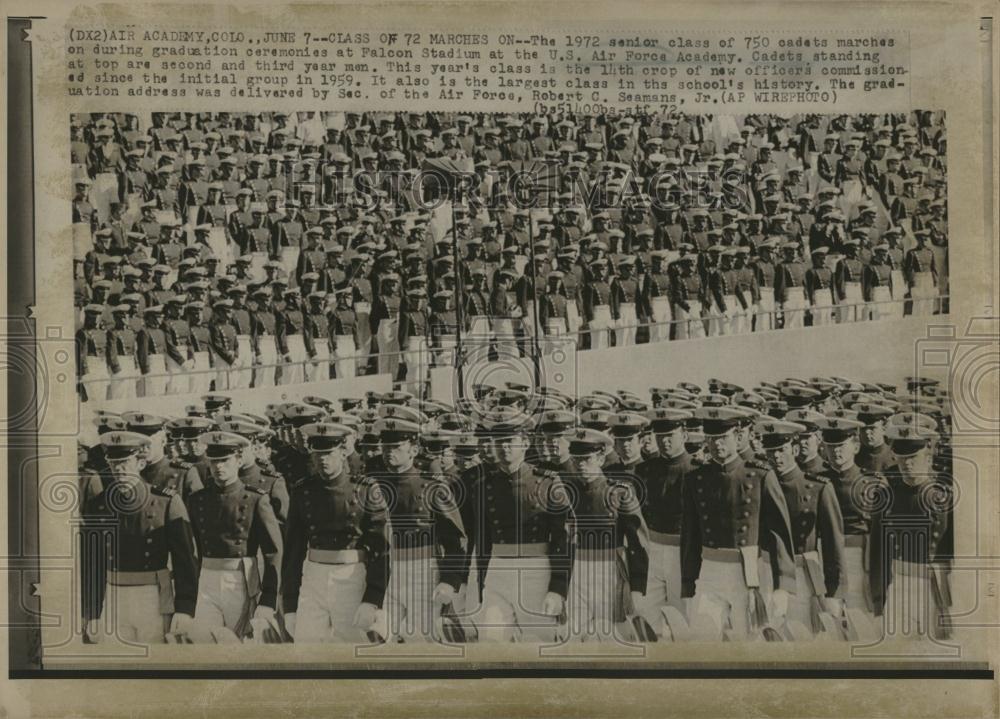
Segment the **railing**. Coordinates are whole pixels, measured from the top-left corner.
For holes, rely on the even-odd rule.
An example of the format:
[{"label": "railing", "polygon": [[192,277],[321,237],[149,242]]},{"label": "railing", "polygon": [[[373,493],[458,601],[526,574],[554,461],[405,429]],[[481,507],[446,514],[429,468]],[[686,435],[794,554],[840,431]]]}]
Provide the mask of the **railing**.
[{"label": "railing", "polygon": [[[530,318],[504,318],[513,334],[489,332],[475,335],[463,334],[462,345],[445,347],[428,345],[419,352],[425,357],[423,371],[418,370],[415,378],[407,367],[406,377],[398,377],[398,367],[414,352],[403,349],[383,352],[358,353],[343,357],[332,355],[325,359],[304,359],[255,364],[245,367],[218,367],[117,377],[109,373],[108,377],[79,381],[80,388],[87,394],[82,401],[112,399],[109,385],[118,381],[136,382],[135,393],[125,392],[120,398],[202,393],[232,389],[261,388],[297,383],[380,374],[380,369],[390,371],[398,384],[420,392],[427,384],[426,372],[430,367],[459,366],[460,349],[466,357],[473,348],[477,362],[485,356],[505,357],[502,347],[515,348],[519,356],[544,355],[544,338],[558,336],[563,342],[575,333],[551,336],[543,331],[541,339],[525,329]],[[738,312],[624,325],[613,320],[606,326],[596,327],[582,326],[575,332],[577,351],[627,345],[678,341],[739,334],[757,334],[785,329],[786,316],[796,314],[796,327],[804,327],[888,320],[919,314],[930,316],[946,307],[949,297],[942,295],[934,298],[890,300],[761,310],[757,305]],[[906,313],[907,306],[915,304],[919,312]],[[339,376],[338,371],[353,368],[353,374]],[[221,372],[228,381],[218,382]],[[103,391],[103,397],[93,397],[94,393]]]}]

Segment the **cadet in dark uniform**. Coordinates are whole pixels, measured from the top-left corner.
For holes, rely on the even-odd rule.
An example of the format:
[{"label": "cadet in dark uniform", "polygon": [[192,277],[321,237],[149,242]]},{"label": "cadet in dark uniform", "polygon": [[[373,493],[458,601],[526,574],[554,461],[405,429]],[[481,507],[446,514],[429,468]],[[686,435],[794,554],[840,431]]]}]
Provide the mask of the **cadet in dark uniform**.
[{"label": "cadet in dark uniform", "polygon": [[557,473],[537,469],[523,462],[529,443],[521,413],[511,411],[491,413],[484,421],[484,435],[490,439],[490,458],[471,490],[470,500],[475,519],[471,524],[470,546],[479,574],[468,581],[468,591],[481,594],[481,609],[476,618],[480,641],[507,641],[525,638],[535,641],[552,642],[557,632],[556,618],[563,613],[568,589],[570,562],[569,497]]},{"label": "cadet in dark uniform", "polygon": [[[835,488],[825,476],[805,474],[795,461],[795,438],[805,429],[801,424],[767,419],[757,423],[755,431],[761,438],[770,465],[778,478],[789,513],[796,566],[796,592],[789,604],[785,630],[792,640],[808,639],[823,630],[831,632],[830,639],[842,639],[843,594],[847,588],[842,516]],[[834,429],[824,424],[824,431],[829,430],[832,442]],[[826,624],[822,623],[824,613],[829,619]],[[829,420],[835,424],[846,420]]]},{"label": "cadet in dark uniform", "polygon": [[808,307],[805,295],[805,284],[806,266],[797,256],[799,245],[793,242],[786,242],[782,247],[784,254],[784,260],[776,267],[774,288],[775,296],[775,301],[782,313],[785,328],[797,328],[803,326],[804,318],[804,310]]},{"label": "cadet in dark uniform", "polygon": [[[225,432],[210,432],[202,438],[211,467],[212,481],[188,498],[187,503],[200,562],[196,616],[198,625],[205,628],[226,627],[240,639],[251,633],[255,639],[261,640],[265,629],[274,619],[278,588],[282,542],[279,525],[267,495],[257,487],[249,487],[240,480],[240,469],[244,453],[250,454],[250,442],[241,436]],[[257,562],[258,549],[263,559],[262,567]]]},{"label": "cadet in dark uniform", "polygon": [[[820,451],[821,444],[818,421],[824,415],[813,410],[800,407],[786,411],[784,419],[801,425],[806,429],[797,438],[798,453],[796,459],[802,470],[809,474],[818,474],[826,471],[827,467]],[[782,394],[784,398],[789,399],[799,396],[788,392],[789,388],[784,388]],[[801,393],[819,394],[807,388],[790,388]],[[789,407],[794,407],[793,403],[789,401]]]},{"label": "cadet in dark uniform", "polygon": [[[574,431],[569,440],[569,449],[575,471],[563,477],[563,481],[572,488],[573,564],[567,613],[571,640],[588,641],[608,641],[632,636],[618,626],[634,615],[646,589],[649,560],[646,549],[648,538],[640,507],[634,475],[621,471],[603,471],[605,456],[614,443],[608,434],[589,429],[581,428]],[[617,425],[634,428],[632,419]]]},{"label": "cadet in dark uniform", "polygon": [[197,594],[197,562],[188,514],[180,495],[168,488],[149,487],[139,479],[145,464],[142,454],[150,443],[147,437],[133,432],[109,432],[101,437],[112,477],[107,488],[87,503],[83,510],[82,545],[88,549],[81,553],[81,579],[86,641],[96,643],[103,634],[100,619],[105,618],[114,636],[125,642],[164,643],[167,631],[184,633],[192,626]]},{"label": "cadet in dark uniform", "polygon": [[351,428],[327,423],[314,423],[301,428],[317,469],[292,486],[282,573],[282,596],[286,627],[297,642],[331,642],[364,643],[366,636],[378,623],[389,577],[388,538],[388,509],[382,493],[370,478],[351,475],[346,464],[344,441]]},{"label": "cadet in dark uniform", "polygon": [[121,415],[129,431],[145,435],[150,439],[143,453],[144,465],[141,476],[151,486],[158,489],[169,489],[178,494],[185,500],[194,492],[202,488],[202,482],[197,469],[190,463],[179,458],[171,459],[166,454],[167,431],[165,418],[147,413],[128,412]]},{"label": "cadet in dark uniform", "polygon": [[243,358],[239,356],[239,347],[237,331],[232,322],[232,314],[233,304],[231,300],[222,299],[213,304],[214,314],[209,327],[212,355],[216,369],[215,391],[225,391],[236,385],[235,374],[242,365]]},{"label": "cadet in dark uniform", "polygon": [[[685,476],[681,533],[682,598],[692,598],[688,613],[689,622],[698,636],[717,639],[725,635],[732,641],[746,640],[768,623],[779,625],[787,613],[789,595],[796,591],[792,535],[784,496],[775,474],[765,465],[756,461],[746,462],[738,455],[736,429],[744,415],[726,408],[698,408],[694,417],[701,419],[710,459]],[[771,576],[771,587],[761,587],[761,551],[767,552]],[[763,596],[772,588],[769,608]]]},{"label": "cadet in dark uniform", "polygon": [[932,471],[932,444],[938,438],[935,432],[919,422],[919,415],[903,415],[904,423],[888,425],[886,432],[896,463],[884,473],[885,491],[888,501],[872,513],[870,577],[876,614],[886,616],[886,625],[895,629],[891,638],[915,640],[948,638],[951,634],[949,576],[954,553],[953,498],[952,477]]},{"label": "cadet in dark uniform", "polygon": [[825,264],[828,251],[827,247],[818,247],[813,249],[811,254],[813,266],[806,272],[805,281],[806,293],[809,303],[812,326],[826,325],[831,323],[833,314],[833,306],[836,300],[833,273]]},{"label": "cadet in dark uniform", "polygon": [[283,531],[287,516],[289,501],[289,496],[286,482],[269,461],[269,451],[267,443],[273,433],[269,428],[257,422],[244,421],[252,418],[247,415],[229,415],[234,419],[218,422],[220,431],[236,434],[248,440],[249,446],[243,453],[239,474],[240,481],[249,488],[263,493],[268,496],[274,513]]},{"label": "cadet in dark uniform", "polygon": [[389,508],[391,532],[390,557],[392,575],[386,598],[386,610],[390,635],[406,642],[441,641],[434,628],[441,605],[454,603],[464,578],[463,574],[466,536],[456,499],[445,475],[419,470],[415,463],[419,449],[420,424],[399,419],[380,419],[373,427],[380,438],[384,470],[370,476],[393,501]]},{"label": "cadet in dark uniform", "polygon": [[107,328],[103,326],[101,319],[105,309],[105,305],[91,304],[84,308],[84,326],[76,332],[76,354],[79,382],[85,393],[86,399],[92,401],[102,401],[108,398],[109,376],[107,361]]},{"label": "cadet in dark uniform", "polygon": [[[681,593],[680,541],[684,476],[694,468],[694,462],[685,445],[688,434],[685,423],[693,417],[689,411],[663,408],[648,411],[645,415],[655,436],[658,454],[639,463],[633,471],[640,485],[638,494],[642,503],[642,511],[649,533],[647,552],[649,557],[648,579],[643,599],[637,609],[659,636],[665,636],[672,627],[675,639],[680,630],[676,625],[684,609]],[[664,607],[673,607],[673,612],[664,612]]]},{"label": "cadet in dark uniform", "polygon": [[857,420],[864,424],[860,431],[860,446],[855,459],[858,466],[867,473],[881,473],[894,463],[890,447],[885,441],[886,420],[894,413],[892,409],[875,403],[859,403],[852,406],[852,410],[857,413]]}]

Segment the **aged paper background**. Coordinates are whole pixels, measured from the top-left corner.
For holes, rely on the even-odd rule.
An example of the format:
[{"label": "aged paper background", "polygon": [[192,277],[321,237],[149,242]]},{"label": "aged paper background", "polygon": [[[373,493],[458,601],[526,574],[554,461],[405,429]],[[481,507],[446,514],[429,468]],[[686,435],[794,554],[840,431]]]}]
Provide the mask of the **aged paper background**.
[{"label": "aged paper background", "polygon": [[[68,98],[64,91],[64,24],[70,19],[167,28],[173,26],[236,29],[327,27],[347,32],[354,27],[466,32],[545,29],[557,34],[569,27],[619,29],[626,35],[651,25],[744,29],[898,28],[908,32],[911,43],[910,104],[902,107],[837,106],[840,111],[881,112],[919,108],[946,110],[949,139],[949,207],[952,238],[950,321],[962,335],[969,319],[996,313],[997,283],[983,221],[986,195],[996,188],[984,186],[982,75],[978,21],[996,5],[968,3],[703,3],[699,4],[554,2],[546,3],[383,3],[265,6],[206,3],[184,6],[6,2],[7,15],[44,16],[32,34],[35,81],[38,328],[69,328],[61,337],[73,339],[68,116],[74,111],[185,110],[269,110],[276,104],[267,100],[199,99]],[[766,716],[994,716],[997,711],[997,682],[796,680],[446,680],[426,682],[408,680],[214,681],[191,680],[114,682],[105,680],[5,682],[2,691],[4,711],[14,716],[166,716],[199,714],[409,716],[489,714],[499,716],[614,715],[618,714],[708,716],[743,714]],[[972,462],[956,467],[956,478],[967,492],[973,487],[977,502],[959,505],[957,553],[980,557],[982,572],[957,572],[954,594],[968,611],[968,629],[959,630],[962,661],[994,663],[997,641],[997,466],[995,440],[962,452]],[[350,655],[325,647],[243,647],[238,665],[224,647],[198,648],[197,657],[178,647],[164,647],[149,658],[114,664],[115,668],[187,667],[240,668],[359,666]],[[847,646],[750,644],[742,646],[655,645],[643,660],[683,668],[739,662],[759,667],[774,662],[852,662]],[[39,463],[40,477],[74,472],[77,397],[72,382],[49,386],[39,443],[54,451]],[[905,323],[858,329],[856,373],[881,361],[870,347],[910,342],[923,333]],[[70,618],[74,608],[66,572],[43,571],[43,611]],[[464,660],[471,667],[537,661],[533,648],[472,646]],[[69,531],[64,517],[41,514],[43,556],[66,556]],[[66,625],[45,629],[47,667],[79,666],[79,653],[60,644]],[[995,376],[977,395],[985,416],[996,416]],[[807,371],[817,343],[808,342],[791,359]],[[525,109],[496,103],[466,107],[477,112]],[[289,102],[288,110],[327,108],[306,98]],[[366,101],[356,109],[378,109],[375,101]],[[393,100],[384,109],[412,108]],[[431,102],[412,109],[439,109]]]}]

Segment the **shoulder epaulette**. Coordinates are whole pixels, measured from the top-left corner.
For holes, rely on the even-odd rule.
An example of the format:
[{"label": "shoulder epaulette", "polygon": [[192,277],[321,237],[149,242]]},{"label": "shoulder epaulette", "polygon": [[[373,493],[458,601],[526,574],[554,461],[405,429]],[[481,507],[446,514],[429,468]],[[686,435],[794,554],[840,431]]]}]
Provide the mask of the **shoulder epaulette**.
[{"label": "shoulder epaulette", "polygon": [[256,494],[267,496],[268,492],[261,487],[256,485],[245,485],[246,490],[252,492]]},{"label": "shoulder epaulette", "polygon": [[153,493],[161,496],[168,497],[172,497],[177,495],[177,491],[167,485],[162,487],[153,487],[152,489]]},{"label": "shoulder epaulette", "polygon": [[806,479],[814,482],[822,484],[829,483],[830,479],[825,474],[819,473],[814,474],[810,473],[805,473],[804,475]]},{"label": "shoulder epaulette", "polygon": [[194,466],[193,464],[183,459],[177,458],[170,461],[171,466],[181,469],[188,469]]},{"label": "shoulder epaulette", "polygon": [[770,466],[759,460],[755,458],[744,461],[745,466],[752,469],[766,471],[771,470]]}]

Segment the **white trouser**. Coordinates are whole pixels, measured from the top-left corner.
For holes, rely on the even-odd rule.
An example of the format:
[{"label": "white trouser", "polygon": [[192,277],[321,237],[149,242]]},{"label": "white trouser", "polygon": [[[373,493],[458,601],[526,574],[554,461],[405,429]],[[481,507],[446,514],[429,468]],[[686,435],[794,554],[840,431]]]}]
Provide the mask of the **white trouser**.
[{"label": "white trouser", "polygon": [[231,383],[231,379],[236,370],[239,366],[239,357],[234,358],[234,363],[227,363],[220,355],[214,355],[215,370],[215,391],[226,391],[232,388]]},{"label": "white trouser", "polygon": [[427,347],[427,338],[422,336],[410,336],[407,340],[403,355],[406,366],[406,374],[402,381],[417,387],[426,377],[428,368]]},{"label": "white trouser", "polygon": [[889,316],[895,319],[903,318],[905,309],[905,299],[907,288],[905,280],[902,271],[894,269],[890,274],[892,285],[892,293],[893,305],[888,310]]},{"label": "white trouser", "polygon": [[891,302],[892,298],[890,288],[886,286],[880,286],[872,288],[871,304],[867,306],[869,307],[868,317],[872,320],[881,320],[888,319],[894,315],[894,308]]},{"label": "white trouser", "polygon": [[434,366],[452,366],[454,363],[455,349],[457,345],[457,337],[454,335],[443,335],[438,337],[438,347],[435,353]]},{"label": "white trouser", "polygon": [[[731,323],[731,334],[737,335],[750,333],[751,327],[751,319],[754,313],[754,309],[749,294],[739,291],[735,297],[735,304],[729,306],[732,314]],[[739,302],[742,298],[747,304],[746,308]]]},{"label": "white trouser", "polygon": [[773,287],[767,287],[765,286],[760,288],[761,294],[756,310],[754,331],[758,332],[763,331],[771,331],[774,327],[774,317],[775,303],[773,291]]},{"label": "white trouser", "polygon": [[254,369],[254,387],[275,386],[276,380],[276,365],[278,358],[276,339],[274,335],[265,334],[258,336],[258,347],[261,366]]},{"label": "white trouser", "polygon": [[338,335],[335,339],[335,371],[337,379],[351,378],[355,377],[357,372],[357,349],[353,335]]},{"label": "white trouser", "polygon": [[496,350],[501,361],[506,358],[517,357],[520,355],[517,344],[514,321],[509,318],[495,318],[493,321],[493,334],[495,338]]},{"label": "white trouser", "polygon": [[705,310],[708,317],[707,323],[706,333],[708,337],[712,337],[721,336],[728,322],[728,318],[722,311],[719,305],[711,300]]},{"label": "white trouser", "polygon": [[85,260],[86,256],[94,247],[90,223],[89,222],[77,222],[72,225],[72,230],[74,253],[74,259]]},{"label": "white trouser", "polygon": [[830,325],[833,321],[833,293],[831,288],[823,288],[816,291],[814,299],[810,311],[813,326]]},{"label": "white trouser", "polygon": [[479,342],[488,343],[492,336],[489,319],[483,316],[475,316],[470,319],[470,323],[469,340],[478,340]]},{"label": "white trouser", "polygon": [[569,637],[571,641],[611,641],[616,638],[614,617],[618,574],[614,556],[609,554],[608,559],[575,559],[568,594],[567,616],[569,627]]},{"label": "white trouser", "polygon": [[808,577],[801,557],[797,555],[795,568],[796,586],[796,594],[788,596],[786,622],[796,622],[801,625],[800,630],[804,627],[809,637],[814,635],[812,624],[812,601],[815,594],[813,586]]},{"label": "white trouser", "polygon": [[394,379],[399,362],[399,347],[397,333],[397,319],[382,319],[379,324],[377,330],[377,342],[379,354],[378,359],[378,374],[390,374]]},{"label": "white trouser", "polygon": [[[560,317],[551,317],[546,321],[546,325],[544,329],[545,335],[552,338],[558,338],[567,337],[568,331],[567,319]],[[555,345],[547,343],[542,346],[542,354],[550,354],[555,350]]]},{"label": "white trouser", "polygon": [[102,402],[108,398],[108,394],[109,382],[108,365],[103,357],[87,357],[87,373],[80,378],[84,387],[87,391],[87,399],[92,402]]},{"label": "white trouser", "polygon": [[302,334],[291,334],[286,336],[286,344],[290,361],[282,365],[280,384],[285,385],[302,383],[304,380],[304,363],[308,358]]},{"label": "white trouser", "polygon": [[873,606],[867,569],[865,565],[863,548],[859,546],[847,546],[844,551],[845,571],[847,579],[847,587],[843,595],[846,609],[860,609],[867,613],[870,617],[874,616],[872,610]]},{"label": "white trouser", "polygon": [[323,337],[315,338],[315,347],[316,355],[305,364],[305,381],[310,382],[329,379],[330,356],[327,338]]},{"label": "white trouser", "polygon": [[250,335],[238,335],[237,339],[238,349],[238,367],[240,368],[233,371],[230,376],[230,385],[231,389],[249,388],[253,377],[253,360],[254,354]]},{"label": "white trouser", "polygon": [[719,561],[703,559],[699,577],[696,584],[696,592],[689,606],[688,622],[699,634],[699,638],[720,641],[724,631],[728,632],[731,640],[740,641],[749,639],[749,591],[746,585],[742,564],[738,562]]},{"label": "white trouser", "polygon": [[176,395],[177,394],[187,394],[190,388],[190,380],[189,371],[185,369],[168,355],[164,355],[164,360],[165,368],[169,374],[166,389],[166,394]]},{"label": "white trouser", "polygon": [[343,643],[367,643],[364,629],[353,626],[354,615],[361,603],[365,588],[366,569],[362,562],[332,565],[316,563],[307,559],[304,563],[294,638],[296,643],[334,642]]},{"label": "white trouser", "polygon": [[589,325],[591,341],[591,349],[602,349],[608,347],[610,343],[608,329],[612,326],[613,322],[611,316],[609,305],[598,305],[593,308],[593,319],[590,320]]},{"label": "white trouser", "polygon": [[120,368],[118,373],[111,375],[109,390],[109,399],[115,399],[132,398],[136,397],[138,373],[134,357],[127,357],[119,356],[118,361]]},{"label": "white trouser", "polygon": [[108,584],[101,619],[102,626],[109,616],[113,619],[115,636],[120,640],[145,644],[161,644],[165,642],[165,635],[170,615],[161,614],[160,593],[158,585],[120,586]]},{"label": "white trouser", "polygon": [[250,599],[247,594],[246,580],[243,568],[225,569],[208,569],[203,567],[199,574],[198,593],[195,615],[196,622],[206,628],[225,627],[234,631],[245,631],[243,626],[249,621],[251,608]]},{"label": "white trouser", "polygon": [[705,326],[702,317],[702,303],[698,300],[690,299],[686,301],[691,310],[685,310],[681,305],[675,305],[674,310],[674,314],[677,324],[677,328],[676,339],[695,339],[705,337]]},{"label": "white trouser", "polygon": [[579,343],[579,331],[583,323],[580,313],[575,300],[571,300],[567,302],[567,324],[569,332]]},{"label": "white trouser", "polygon": [[652,323],[649,329],[649,342],[656,342],[669,340],[670,334],[670,323],[672,319],[671,306],[669,300],[665,295],[652,298],[651,303]]},{"label": "white trouser", "polygon": [[784,328],[799,328],[803,327],[804,319],[804,311],[808,306],[802,287],[789,287],[786,291],[786,298],[782,305],[782,311],[784,319]]},{"label": "white trouser", "polygon": [[886,638],[896,640],[920,641],[942,637],[941,628],[937,626],[939,607],[932,589],[930,565],[906,562],[893,559],[892,564],[892,578],[887,587],[885,596],[884,619]]},{"label": "white trouser", "polygon": [[[143,388],[142,393],[142,397],[156,397],[165,395],[168,378],[166,375],[165,355],[159,354],[150,354],[148,358],[149,371],[148,376],[143,378],[142,383]],[[205,359],[206,369],[208,369],[207,353],[205,353]]]},{"label": "white trouser", "polygon": [[620,317],[615,321],[616,328],[615,332],[616,346],[627,346],[635,344],[637,329],[637,321],[636,307],[634,303],[622,303],[619,308],[619,313]]},{"label": "white trouser", "polygon": [[664,606],[671,606],[683,612],[684,604],[680,598],[681,588],[680,555],[679,543],[674,545],[650,541],[646,547],[649,561],[645,595],[635,611],[645,618],[659,635],[663,635],[664,623],[659,609]]},{"label": "white trouser", "polygon": [[[213,377],[211,370],[210,359],[210,355],[208,351],[194,352],[194,366],[190,378],[189,392],[195,394],[201,394],[209,391]],[[147,392],[147,396],[153,396]]]},{"label": "white trouser", "polygon": [[724,335],[732,335],[739,334],[740,320],[742,309],[735,295],[731,294],[722,296],[728,310],[724,313],[720,312],[717,307],[717,312],[720,316],[719,323],[719,334]]},{"label": "white trouser", "polygon": [[931,315],[934,311],[935,300],[937,296],[937,292],[934,282],[932,273],[928,272],[922,272],[914,275],[913,282],[910,288],[910,294],[912,302],[912,315]]},{"label": "white trouser", "polygon": [[862,289],[860,282],[849,282],[845,284],[845,297],[840,308],[839,317],[839,322],[854,322],[864,319],[863,315],[864,303]]},{"label": "white trouser", "polygon": [[435,558],[431,556],[415,559],[400,559],[391,552],[390,559],[392,568],[385,604],[389,634],[406,642],[417,642],[440,641],[441,637],[436,636],[437,618],[433,615],[441,608],[431,599],[438,580],[438,572]]},{"label": "white trouser", "polygon": [[551,573],[548,557],[500,557],[494,556],[489,559],[489,565],[485,579],[482,604],[477,623],[480,641],[519,641],[523,640],[546,643],[555,641],[557,630],[556,618],[542,613],[544,599],[547,594]]}]

